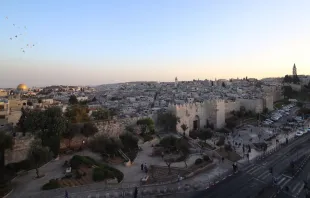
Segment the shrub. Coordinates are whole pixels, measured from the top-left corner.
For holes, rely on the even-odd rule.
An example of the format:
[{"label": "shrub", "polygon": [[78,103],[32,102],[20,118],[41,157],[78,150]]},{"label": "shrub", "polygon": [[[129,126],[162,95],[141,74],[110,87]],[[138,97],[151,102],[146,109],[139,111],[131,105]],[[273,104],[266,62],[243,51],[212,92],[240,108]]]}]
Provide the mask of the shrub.
[{"label": "shrub", "polygon": [[6,165],[6,169],[9,170],[16,172],[18,172],[22,170],[29,170],[33,168],[34,168],[30,160],[28,159],[26,159],[19,162],[13,163],[11,163]]},{"label": "shrub", "polygon": [[77,170],[76,173],[76,179],[78,179],[82,178],[83,174],[79,172],[81,171]]},{"label": "shrub", "polygon": [[93,169],[93,180],[96,181],[102,181],[106,179],[113,178],[114,178],[112,173],[109,171],[105,169],[100,167],[97,167]]},{"label": "shrub", "polygon": [[195,160],[195,165],[198,165],[202,163],[204,161],[200,158],[199,158]]},{"label": "shrub", "polygon": [[58,181],[54,179],[51,179],[50,181],[42,186],[42,190],[48,190],[53,189],[60,188],[60,185]]},{"label": "shrub", "polygon": [[210,157],[206,155],[204,155],[203,158],[204,161],[211,161]]},{"label": "shrub", "polygon": [[71,158],[70,162],[70,166],[71,164],[72,169],[77,169],[83,164],[89,166],[87,167],[92,167],[92,166],[97,164],[97,162],[93,159],[87,156],[83,156],[75,155]]},{"label": "shrub", "polygon": [[225,141],[225,137],[223,137],[221,136],[216,144],[217,146],[221,146],[224,145]]}]

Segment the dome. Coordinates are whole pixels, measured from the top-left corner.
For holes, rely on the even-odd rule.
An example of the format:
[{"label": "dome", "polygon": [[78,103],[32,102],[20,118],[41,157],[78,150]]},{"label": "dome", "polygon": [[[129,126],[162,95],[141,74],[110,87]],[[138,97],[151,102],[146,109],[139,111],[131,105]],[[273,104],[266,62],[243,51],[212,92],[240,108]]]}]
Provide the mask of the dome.
[{"label": "dome", "polygon": [[28,87],[24,84],[20,84],[17,86],[17,90],[20,91],[27,91],[28,89]]}]

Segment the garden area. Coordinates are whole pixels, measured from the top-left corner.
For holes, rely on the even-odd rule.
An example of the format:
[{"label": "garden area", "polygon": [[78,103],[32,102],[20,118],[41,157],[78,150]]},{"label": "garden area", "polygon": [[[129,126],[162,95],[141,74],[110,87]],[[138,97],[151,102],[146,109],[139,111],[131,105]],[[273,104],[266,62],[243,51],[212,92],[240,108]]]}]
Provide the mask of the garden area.
[{"label": "garden area", "polygon": [[74,155],[69,162],[67,160],[63,166],[64,170],[64,175],[62,178],[49,180],[50,181],[42,186],[42,190],[47,190],[59,188],[78,186],[92,183],[95,182],[107,181],[105,182],[113,181],[116,183],[120,183],[123,179],[124,176],[122,172],[117,169],[112,167],[105,164],[100,163],[88,156]]},{"label": "garden area", "polygon": [[94,138],[91,139],[88,146],[91,151],[100,155],[105,162],[113,164],[119,164],[130,161],[133,162],[136,157],[139,150],[138,144],[138,140],[139,140],[137,136],[129,132],[125,132],[117,138],[115,137],[108,137],[104,135],[99,135]]}]

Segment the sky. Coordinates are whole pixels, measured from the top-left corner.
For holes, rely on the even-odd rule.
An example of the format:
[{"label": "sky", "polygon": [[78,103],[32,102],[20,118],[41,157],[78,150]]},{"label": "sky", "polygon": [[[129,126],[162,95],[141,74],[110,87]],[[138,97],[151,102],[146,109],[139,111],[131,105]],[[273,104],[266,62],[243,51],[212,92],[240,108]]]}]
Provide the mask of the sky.
[{"label": "sky", "polygon": [[0,0],[0,87],[15,87],[20,83],[24,83],[30,86],[40,86],[65,84],[78,85],[96,85],[108,83],[135,81],[173,81],[176,76],[179,80],[235,78],[252,77],[259,78],[283,76],[292,72],[292,67],[295,62],[298,74],[310,74],[310,0],[170,0],[64,0],[43,1],[35,0]]}]

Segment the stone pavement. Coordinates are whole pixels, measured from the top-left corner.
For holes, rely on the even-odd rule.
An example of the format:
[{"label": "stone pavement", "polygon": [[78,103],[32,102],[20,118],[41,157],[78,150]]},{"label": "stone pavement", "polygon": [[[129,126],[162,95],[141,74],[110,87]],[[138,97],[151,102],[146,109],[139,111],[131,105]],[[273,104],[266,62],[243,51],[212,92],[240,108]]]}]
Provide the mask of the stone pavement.
[{"label": "stone pavement", "polygon": [[[61,157],[58,161],[52,161],[48,163],[39,169],[42,174],[45,174],[45,176],[39,179],[34,179],[35,175],[35,170],[28,171],[28,174],[15,178],[13,182],[12,182],[14,190],[8,197],[10,198],[25,197],[43,192],[40,189],[42,185],[46,183],[51,179],[61,178],[63,175],[63,170],[62,166],[65,160],[68,160],[73,156],[71,155]],[[118,187],[126,186],[130,185],[131,186],[139,185],[141,179],[145,174],[140,168],[141,163],[147,163],[147,165],[167,166],[165,162],[159,157],[151,157],[152,149],[151,144],[155,145],[158,141],[158,139],[155,139],[151,142],[147,142],[139,146],[143,149],[138,154],[132,166],[127,167],[122,164],[114,166],[124,173],[124,179],[122,183]],[[74,191],[78,188],[96,189],[100,189],[104,188],[105,184],[101,182],[102,183],[95,183],[87,186],[83,186],[67,188],[69,192],[70,190]],[[101,162],[100,156],[86,150],[72,155],[86,155],[89,156]],[[193,164],[197,158],[201,158],[201,155],[191,155],[187,161],[187,165],[189,166]],[[171,167],[184,168],[186,164],[183,162],[176,163],[172,163]]]}]

